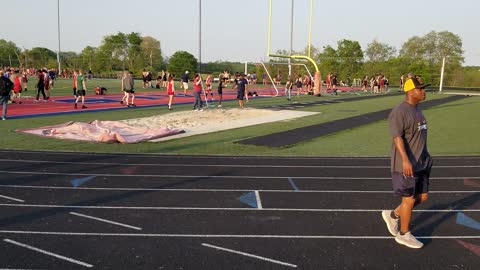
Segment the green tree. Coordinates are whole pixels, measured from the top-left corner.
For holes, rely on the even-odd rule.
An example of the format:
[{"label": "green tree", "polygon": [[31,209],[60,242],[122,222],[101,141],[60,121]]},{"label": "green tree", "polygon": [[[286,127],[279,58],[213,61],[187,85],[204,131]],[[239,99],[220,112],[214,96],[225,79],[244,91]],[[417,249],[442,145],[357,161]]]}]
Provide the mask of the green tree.
[{"label": "green tree", "polygon": [[151,68],[156,71],[160,71],[162,69],[164,60],[163,59],[162,53],[160,45],[160,41],[152,37],[148,36],[142,38],[141,46],[141,50],[143,57],[144,67],[146,62],[150,68]]},{"label": "green tree", "polygon": [[318,54],[317,58],[317,62],[321,63],[320,64],[320,69],[321,73],[325,77],[329,72],[338,71],[340,62],[338,56],[337,52],[334,48],[329,45],[328,45],[323,48],[323,51]]},{"label": "green tree", "polygon": [[80,57],[82,60],[83,65],[83,69],[90,70],[97,70],[98,72],[97,68],[98,68],[95,60],[96,58],[98,49],[94,47],[88,46],[81,51],[80,56]]},{"label": "green tree", "polygon": [[382,43],[376,40],[373,40],[372,42],[367,45],[367,49],[365,50],[365,54],[370,62],[378,63],[379,62],[385,62],[395,57],[396,52],[395,48],[385,43]]},{"label": "green tree", "polygon": [[337,77],[345,79],[349,77],[355,76],[361,69],[363,64],[363,56],[364,58],[363,52],[361,46],[358,41],[354,41],[343,39],[338,42],[337,54],[339,58],[339,70],[334,72],[340,75]]},{"label": "green tree", "polygon": [[46,48],[40,47],[35,47],[28,51],[28,56],[29,62],[32,62],[34,67],[39,68],[48,67],[53,68],[57,66],[56,62],[57,58],[56,53]]},{"label": "green tree", "polygon": [[21,49],[17,47],[15,43],[11,41],[3,40],[5,39],[0,39],[0,66],[17,66],[22,65],[22,64]]},{"label": "green tree", "polygon": [[170,58],[167,68],[169,72],[179,75],[184,73],[186,71],[193,71],[197,70],[198,62],[198,60],[191,54],[185,51],[176,51]]},{"label": "green tree", "polygon": [[410,70],[416,69],[418,73],[424,76],[431,76],[432,78],[431,82],[438,84],[440,78],[439,74],[442,63],[444,57],[448,59],[448,62],[445,68],[445,82],[447,83],[453,79],[452,75],[461,72],[461,66],[464,61],[462,45],[462,41],[460,37],[448,31],[438,32],[433,31],[421,37],[416,36],[411,38],[401,46],[400,57],[408,58],[411,64]]}]

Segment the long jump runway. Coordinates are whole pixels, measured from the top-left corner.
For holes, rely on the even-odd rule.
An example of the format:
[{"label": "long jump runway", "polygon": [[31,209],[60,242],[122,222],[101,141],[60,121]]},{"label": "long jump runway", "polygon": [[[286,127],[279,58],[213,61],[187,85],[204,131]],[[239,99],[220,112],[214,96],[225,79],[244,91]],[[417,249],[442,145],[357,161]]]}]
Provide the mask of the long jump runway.
[{"label": "long jump runway", "polygon": [[414,211],[411,232],[426,244],[422,249],[414,250],[397,244],[387,230],[381,215],[381,210],[394,208],[398,202],[391,192],[388,158],[298,158],[123,155],[0,151],[0,269],[317,269],[480,269],[480,157],[436,157],[432,173],[430,200]]}]

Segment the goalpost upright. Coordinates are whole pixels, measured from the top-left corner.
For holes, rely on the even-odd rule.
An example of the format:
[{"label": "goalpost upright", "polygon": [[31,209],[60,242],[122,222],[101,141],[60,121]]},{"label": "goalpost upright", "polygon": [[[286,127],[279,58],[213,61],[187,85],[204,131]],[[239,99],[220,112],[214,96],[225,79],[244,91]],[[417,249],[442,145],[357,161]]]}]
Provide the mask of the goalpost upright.
[{"label": "goalpost upright", "polygon": [[320,71],[317,64],[311,57],[311,37],[312,31],[313,9],[313,0],[310,0],[310,17],[309,24],[308,51],[308,55],[287,55],[271,54],[271,43],[272,21],[272,10],[273,0],[270,0],[269,12],[268,35],[267,56],[270,57],[286,58],[291,59],[302,59],[307,60],[313,64],[315,68],[315,72],[314,81],[315,79],[314,95],[321,95],[321,76]]}]

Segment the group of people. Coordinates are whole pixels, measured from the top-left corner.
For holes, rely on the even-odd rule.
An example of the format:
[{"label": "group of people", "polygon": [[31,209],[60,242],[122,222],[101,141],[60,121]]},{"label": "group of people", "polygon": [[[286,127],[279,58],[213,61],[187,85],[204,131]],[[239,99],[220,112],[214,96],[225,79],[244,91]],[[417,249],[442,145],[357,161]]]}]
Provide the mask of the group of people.
[{"label": "group of people", "polygon": [[379,94],[377,93],[383,94],[389,92],[388,88],[389,86],[389,81],[385,75],[383,74],[377,74],[379,75],[372,76],[370,77],[366,75],[363,79],[362,82],[362,90],[367,93],[370,89],[370,92],[374,94]]},{"label": "group of people", "polygon": [[33,75],[31,69],[22,69],[22,70],[9,67],[5,69],[0,69],[1,74],[0,89],[0,103],[2,106],[2,120],[6,120],[8,103],[17,103],[22,104],[21,97],[23,92],[28,91],[28,85],[29,77],[35,76],[37,80],[35,86],[37,90],[35,102],[39,102],[40,93],[42,96],[45,103],[50,97],[50,90],[53,88],[56,77],[56,73],[52,70],[45,69],[36,70]]}]

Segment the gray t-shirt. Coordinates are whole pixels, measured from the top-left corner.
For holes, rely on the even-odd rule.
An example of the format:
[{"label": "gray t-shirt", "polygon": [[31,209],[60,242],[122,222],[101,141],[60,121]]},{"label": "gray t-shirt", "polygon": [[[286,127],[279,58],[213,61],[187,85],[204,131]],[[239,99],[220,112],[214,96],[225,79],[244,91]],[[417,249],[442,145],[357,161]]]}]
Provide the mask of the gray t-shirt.
[{"label": "gray t-shirt", "polygon": [[[430,156],[427,149],[427,123],[420,109],[416,106],[412,106],[406,102],[403,102],[391,111],[388,120],[392,137],[402,137],[408,157],[413,167],[414,172],[418,172],[426,170],[430,170],[432,164]],[[394,143],[392,143],[391,162],[391,172],[403,172],[402,158],[396,149]]]},{"label": "gray t-shirt", "polygon": [[125,91],[129,91],[133,90],[134,86],[134,82],[133,77],[129,74],[127,74],[123,79],[122,77],[123,83],[123,90]]}]

